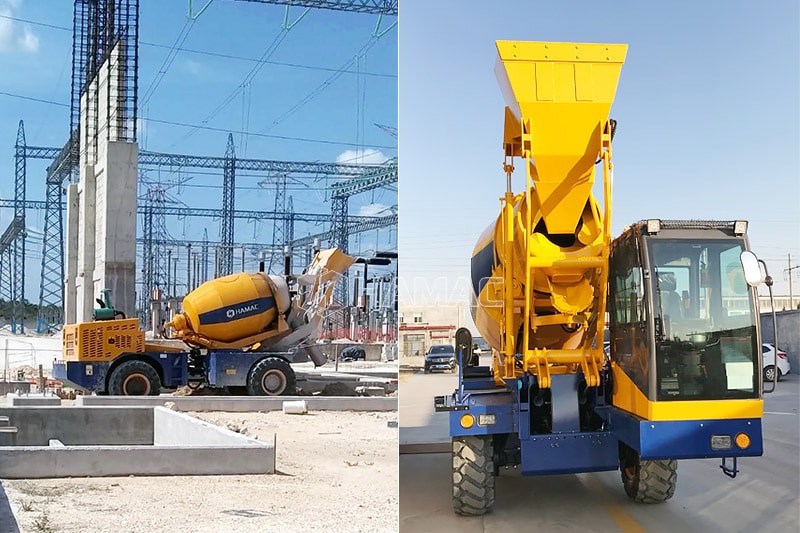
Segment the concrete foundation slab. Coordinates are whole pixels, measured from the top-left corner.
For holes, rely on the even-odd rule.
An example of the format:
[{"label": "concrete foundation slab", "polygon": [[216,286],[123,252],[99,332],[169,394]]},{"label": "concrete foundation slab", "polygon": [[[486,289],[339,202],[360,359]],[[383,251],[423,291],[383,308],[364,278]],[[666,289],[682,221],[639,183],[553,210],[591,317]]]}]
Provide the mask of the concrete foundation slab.
[{"label": "concrete foundation slab", "polygon": [[189,396],[163,396],[79,396],[76,400],[77,406],[162,406],[168,402],[173,403],[176,409],[183,411],[217,411],[236,412],[281,411],[283,402],[304,400],[310,411],[330,410],[335,411],[397,411],[397,397],[316,397],[294,396],[260,397]]},{"label": "concrete foundation slab", "polygon": [[[0,407],[0,416],[8,416],[11,423],[19,428],[15,446],[0,446],[0,478],[46,478],[83,476],[172,475],[262,474],[275,472],[275,443],[265,443],[162,407]],[[60,441],[64,446],[51,446],[51,440]]]},{"label": "concrete foundation slab", "polygon": [[10,393],[6,395],[7,405],[12,406],[61,406],[61,400],[59,397],[50,395],[33,395]]}]

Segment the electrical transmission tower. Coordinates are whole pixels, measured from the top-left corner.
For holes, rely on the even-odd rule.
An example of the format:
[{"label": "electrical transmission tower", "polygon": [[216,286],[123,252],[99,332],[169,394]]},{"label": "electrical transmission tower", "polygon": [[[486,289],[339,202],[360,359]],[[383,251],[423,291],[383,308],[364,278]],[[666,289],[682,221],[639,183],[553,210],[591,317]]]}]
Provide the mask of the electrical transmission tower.
[{"label": "electrical transmission tower", "polygon": [[236,165],[233,135],[229,133],[223,169],[223,192],[222,213],[220,231],[220,245],[218,249],[217,262],[215,273],[216,277],[227,275],[233,273],[233,248],[234,226],[235,184],[235,171]]},{"label": "electrical transmission tower", "polygon": [[[288,226],[289,222],[285,216],[282,220],[276,220],[273,224],[272,242],[273,246],[281,248],[276,252],[270,253],[266,269],[268,273],[282,273],[283,267],[283,247],[290,245]],[[277,213],[287,213],[287,201],[286,197],[287,181],[288,175],[285,173],[274,175],[275,183],[275,191],[274,211]],[[272,268],[274,267],[279,271],[277,272]]]},{"label": "electrical transmission tower", "polygon": [[147,189],[142,208],[143,214],[143,239],[142,254],[144,266],[142,276],[142,288],[139,294],[139,311],[144,323],[149,323],[151,290],[158,289],[169,295],[168,278],[167,268],[168,269],[166,248],[164,244],[169,238],[166,227],[165,215],[163,214],[167,201],[166,189],[160,184],[153,184]]},{"label": "electrical transmission tower", "polygon": [[[7,295],[11,301],[23,302],[25,282],[25,208],[44,209],[42,257],[37,330],[43,333],[63,323],[64,282],[65,278],[64,242],[73,243],[77,236],[64,234],[64,181],[77,182],[81,156],[93,160],[97,154],[98,135],[107,135],[109,139],[136,142],[137,124],[139,0],[74,0],[71,101],[69,138],[62,148],[27,146],[21,121],[15,154],[16,172],[13,222],[0,238],[0,295]],[[330,242],[347,250],[349,234],[365,229],[396,224],[396,217],[353,217],[348,214],[348,197],[373,180],[392,183],[397,181],[397,161],[382,166],[238,159],[234,151],[233,138],[229,135],[224,158],[139,151],[139,167],[218,168],[223,170],[222,209],[192,209],[166,205],[162,192],[152,189],[138,211],[147,221],[142,239],[136,239],[144,257],[149,254],[142,266],[142,293],[148,295],[152,284],[164,285],[170,276],[163,264],[165,247],[182,243],[166,235],[164,220],[165,216],[185,216],[216,217],[220,219],[220,245],[215,263],[216,276],[233,272],[234,224],[236,218],[273,221],[273,229],[277,234],[269,253],[280,252],[283,245],[295,246],[294,225],[296,221],[309,222],[331,228],[321,234]],[[292,198],[286,195],[286,175],[330,175],[351,184],[349,188],[334,189],[331,214],[294,213]],[[283,193],[273,211],[235,211],[235,180],[237,171],[279,172],[284,176]],[[397,0],[248,0],[255,2],[337,10],[397,16]],[[48,159],[50,163],[47,169],[45,202],[31,203],[25,199],[26,158]],[[196,245],[203,250],[195,260],[195,278],[208,279],[209,243],[207,236]],[[100,68],[108,61],[115,74],[114,82],[101,87]],[[107,96],[108,124],[99,124],[105,118],[97,104],[97,96]],[[0,200],[0,206],[12,207],[4,200]],[[81,117],[81,99],[86,103]]]}]

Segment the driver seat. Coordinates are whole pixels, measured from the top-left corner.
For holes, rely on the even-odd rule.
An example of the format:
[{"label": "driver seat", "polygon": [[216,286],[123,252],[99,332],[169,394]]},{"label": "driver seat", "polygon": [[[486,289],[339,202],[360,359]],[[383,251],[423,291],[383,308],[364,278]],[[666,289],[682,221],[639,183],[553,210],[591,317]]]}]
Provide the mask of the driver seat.
[{"label": "driver seat", "polygon": [[663,314],[669,317],[671,321],[680,320],[682,317],[683,305],[681,297],[677,294],[676,289],[677,285],[674,273],[670,272],[660,272],[658,276],[660,291],[661,304]]}]

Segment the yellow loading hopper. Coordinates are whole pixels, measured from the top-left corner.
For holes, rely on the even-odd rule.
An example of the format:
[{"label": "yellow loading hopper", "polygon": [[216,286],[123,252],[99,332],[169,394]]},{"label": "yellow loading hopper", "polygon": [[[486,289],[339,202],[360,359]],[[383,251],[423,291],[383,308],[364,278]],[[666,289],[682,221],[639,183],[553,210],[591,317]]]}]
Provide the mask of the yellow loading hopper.
[{"label": "yellow loading hopper", "polygon": [[[564,372],[581,368],[589,384],[599,382],[598,370],[602,361],[602,349],[590,346],[595,336],[603,334],[610,219],[610,122],[608,117],[628,45],[497,41],[498,56],[495,72],[505,99],[504,150],[507,172],[513,172],[513,157],[525,159],[526,186],[523,192],[513,195],[510,179],[499,218],[481,237],[473,255],[472,274],[476,307],[473,311],[476,327],[502,357],[497,362],[504,376],[512,377],[531,368],[543,388],[549,386],[549,370]],[[596,162],[602,161],[605,179],[605,207],[604,211],[592,195]]]},{"label": "yellow loading hopper", "polygon": [[594,166],[601,144],[601,125],[607,120],[627,50],[626,44],[595,44],[497,41],[498,56],[495,72],[507,105],[504,132],[504,148],[507,156],[523,156],[526,151],[531,151],[535,166],[531,169],[536,194],[548,232],[552,234],[573,234],[590,194],[594,180]]}]

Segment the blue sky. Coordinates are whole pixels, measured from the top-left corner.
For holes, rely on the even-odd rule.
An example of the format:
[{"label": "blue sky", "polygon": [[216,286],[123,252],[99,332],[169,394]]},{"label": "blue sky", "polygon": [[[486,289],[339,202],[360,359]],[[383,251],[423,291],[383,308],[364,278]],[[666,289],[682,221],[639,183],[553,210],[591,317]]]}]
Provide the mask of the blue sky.
[{"label": "blue sky", "polygon": [[[192,23],[187,18],[188,0],[140,0],[139,95],[139,148],[160,152],[224,156],[228,132],[234,132],[237,156],[272,160],[377,163],[397,155],[396,140],[373,124],[397,127],[397,27],[389,28],[397,17],[384,17],[379,28],[388,32],[380,38],[372,38],[379,16],[313,9],[290,30],[282,30],[286,9],[281,6],[225,0],[216,0]],[[18,121],[24,118],[28,145],[61,147],[68,137],[71,76],[72,1],[0,0],[0,176],[0,198],[13,199],[14,151]],[[163,170],[146,174],[147,182],[164,184],[172,201],[193,207],[218,208],[222,207],[221,173]],[[306,179],[291,181],[286,195],[292,195],[295,212],[329,213],[331,209],[327,188],[331,181]],[[238,173],[236,209],[273,210],[275,189],[259,186],[267,175]],[[43,224],[43,213],[28,212],[29,245],[26,299],[37,301],[41,255],[36,241]],[[397,193],[383,189],[350,197],[350,215],[375,214],[397,206]],[[204,227],[212,241],[218,238],[219,221],[208,219],[179,220],[168,217],[168,229],[175,238],[202,239]],[[383,229],[351,238],[351,251],[396,248],[396,230]],[[236,220],[236,242],[272,242],[272,225]],[[27,197],[31,200],[44,200],[44,162],[29,161]],[[297,223],[295,237],[321,232],[322,228]],[[288,11],[291,22],[304,12],[295,6]],[[169,123],[202,124],[211,129],[195,129]],[[172,62],[164,62],[176,42],[179,49]],[[0,212],[0,225],[6,227],[10,214]],[[195,11],[207,2],[194,0]],[[25,100],[8,94],[47,101]]]},{"label": "blue sky", "polygon": [[[618,122],[613,150],[614,174],[612,235],[618,235],[626,225],[644,218],[749,220],[750,247],[768,263],[776,294],[788,294],[787,254],[791,253],[793,265],[800,264],[800,120],[798,72],[800,63],[800,14],[796,0],[760,2],[730,1],[615,2],[567,1],[562,2],[449,0],[434,2],[403,0],[400,6],[400,212],[401,300],[466,300],[470,257],[477,236],[497,217],[506,179],[502,171],[502,135],[504,103],[493,73],[497,40],[627,43],[629,47],[611,114]],[[794,270],[794,295],[800,302],[800,268]],[[521,192],[524,173],[515,172],[514,192]]]}]

